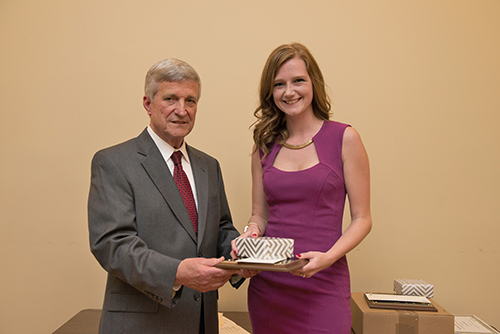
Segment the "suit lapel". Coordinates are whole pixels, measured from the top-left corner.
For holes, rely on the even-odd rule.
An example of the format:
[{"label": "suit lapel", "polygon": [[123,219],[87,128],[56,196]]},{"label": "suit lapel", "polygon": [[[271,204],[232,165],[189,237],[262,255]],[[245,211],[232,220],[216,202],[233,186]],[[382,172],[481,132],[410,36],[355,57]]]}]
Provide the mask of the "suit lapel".
[{"label": "suit lapel", "polygon": [[205,164],[200,158],[196,151],[190,148],[190,146],[186,145],[187,150],[190,160],[193,174],[196,187],[197,198],[198,204],[198,245],[201,245],[206,227],[207,218],[208,198],[208,180],[207,169]]},{"label": "suit lapel", "polygon": [[193,240],[195,242],[197,241],[196,235],[189,216],[185,208],[183,200],[178,191],[174,180],[160,152],[145,129],[138,138],[138,154],[145,156],[142,164],[151,179],[181,224]]}]

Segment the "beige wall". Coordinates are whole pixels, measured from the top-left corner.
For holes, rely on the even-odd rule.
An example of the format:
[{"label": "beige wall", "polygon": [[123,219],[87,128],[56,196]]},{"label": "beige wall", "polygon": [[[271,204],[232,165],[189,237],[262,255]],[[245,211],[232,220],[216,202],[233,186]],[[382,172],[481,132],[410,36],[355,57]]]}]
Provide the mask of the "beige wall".
[{"label": "beige wall", "polygon": [[[169,56],[188,60],[200,73],[204,87],[195,130],[188,138],[189,143],[217,157],[222,164],[228,196],[237,228],[243,228],[250,212],[249,152],[252,144],[250,131],[259,75],[268,53],[279,44],[298,40],[309,47],[318,60],[329,85],[334,103],[334,118],[354,125],[361,133],[370,156],[372,171],[372,198],[374,229],[367,239],[349,255],[353,291],[392,291],[393,278],[421,278],[435,285],[435,299],[453,314],[475,314],[500,329],[498,278],[500,274],[499,242],[500,228],[500,130],[500,2],[496,0],[398,1],[274,1],[265,0],[157,1],[64,1],[4,0],[0,2],[0,104],[1,108],[0,197],[2,229],[0,235],[1,270],[0,333],[50,333],[82,308],[101,308],[105,274],[89,252],[86,210],[91,156],[99,149],[136,136],[149,121],[141,105],[143,78],[150,65]],[[225,287],[221,291],[220,310],[246,310],[246,287],[238,291]]]}]

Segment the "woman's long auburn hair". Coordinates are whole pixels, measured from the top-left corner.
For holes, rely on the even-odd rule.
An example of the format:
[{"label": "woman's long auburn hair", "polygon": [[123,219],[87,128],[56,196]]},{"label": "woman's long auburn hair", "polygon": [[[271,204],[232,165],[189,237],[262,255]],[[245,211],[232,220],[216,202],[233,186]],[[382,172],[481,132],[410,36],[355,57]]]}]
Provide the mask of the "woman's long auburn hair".
[{"label": "woman's long auburn hair", "polygon": [[257,119],[252,125],[254,128],[253,133],[253,137],[256,149],[260,148],[263,152],[265,157],[270,151],[270,144],[277,140],[286,141],[289,135],[286,125],[285,114],[275,105],[273,96],[274,80],[278,71],[283,64],[289,60],[296,57],[302,59],[305,63],[307,71],[312,81],[313,91],[313,96],[312,105],[314,114],[318,119],[325,120],[329,120],[331,106],[330,99],[326,92],[324,79],[320,69],[316,61],[308,49],[303,45],[299,43],[283,44],[276,48],[270,55],[267,60],[262,72],[259,90],[259,105],[255,110],[254,115]]}]

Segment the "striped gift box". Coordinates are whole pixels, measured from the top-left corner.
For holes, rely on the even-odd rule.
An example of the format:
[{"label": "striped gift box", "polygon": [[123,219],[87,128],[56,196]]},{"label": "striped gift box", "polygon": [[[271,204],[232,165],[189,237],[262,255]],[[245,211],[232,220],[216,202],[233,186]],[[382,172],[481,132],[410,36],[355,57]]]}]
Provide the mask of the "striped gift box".
[{"label": "striped gift box", "polygon": [[294,243],[293,239],[267,237],[261,237],[259,238],[239,238],[235,239],[239,257],[243,258],[270,259],[293,258]]},{"label": "striped gift box", "polygon": [[403,295],[422,296],[430,298],[434,297],[433,296],[433,285],[430,284],[420,279],[394,279],[394,291],[396,294]]}]

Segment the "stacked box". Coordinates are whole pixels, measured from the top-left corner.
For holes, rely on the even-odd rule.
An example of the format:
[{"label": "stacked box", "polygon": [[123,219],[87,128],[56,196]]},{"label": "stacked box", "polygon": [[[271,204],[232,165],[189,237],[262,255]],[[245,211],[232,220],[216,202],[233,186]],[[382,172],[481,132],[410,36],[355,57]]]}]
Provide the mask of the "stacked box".
[{"label": "stacked box", "polygon": [[351,297],[352,323],[352,328],[355,334],[454,334],[454,316],[433,300],[430,300],[438,312],[422,311],[412,311],[370,308],[362,292],[352,292]]},{"label": "stacked box", "polygon": [[239,238],[235,239],[239,258],[272,259],[293,258],[294,241],[293,239],[266,237],[261,237],[259,238]]},{"label": "stacked box", "polygon": [[405,295],[422,296],[430,298],[434,297],[433,296],[433,285],[430,284],[420,279],[394,279],[394,291],[396,294]]}]

